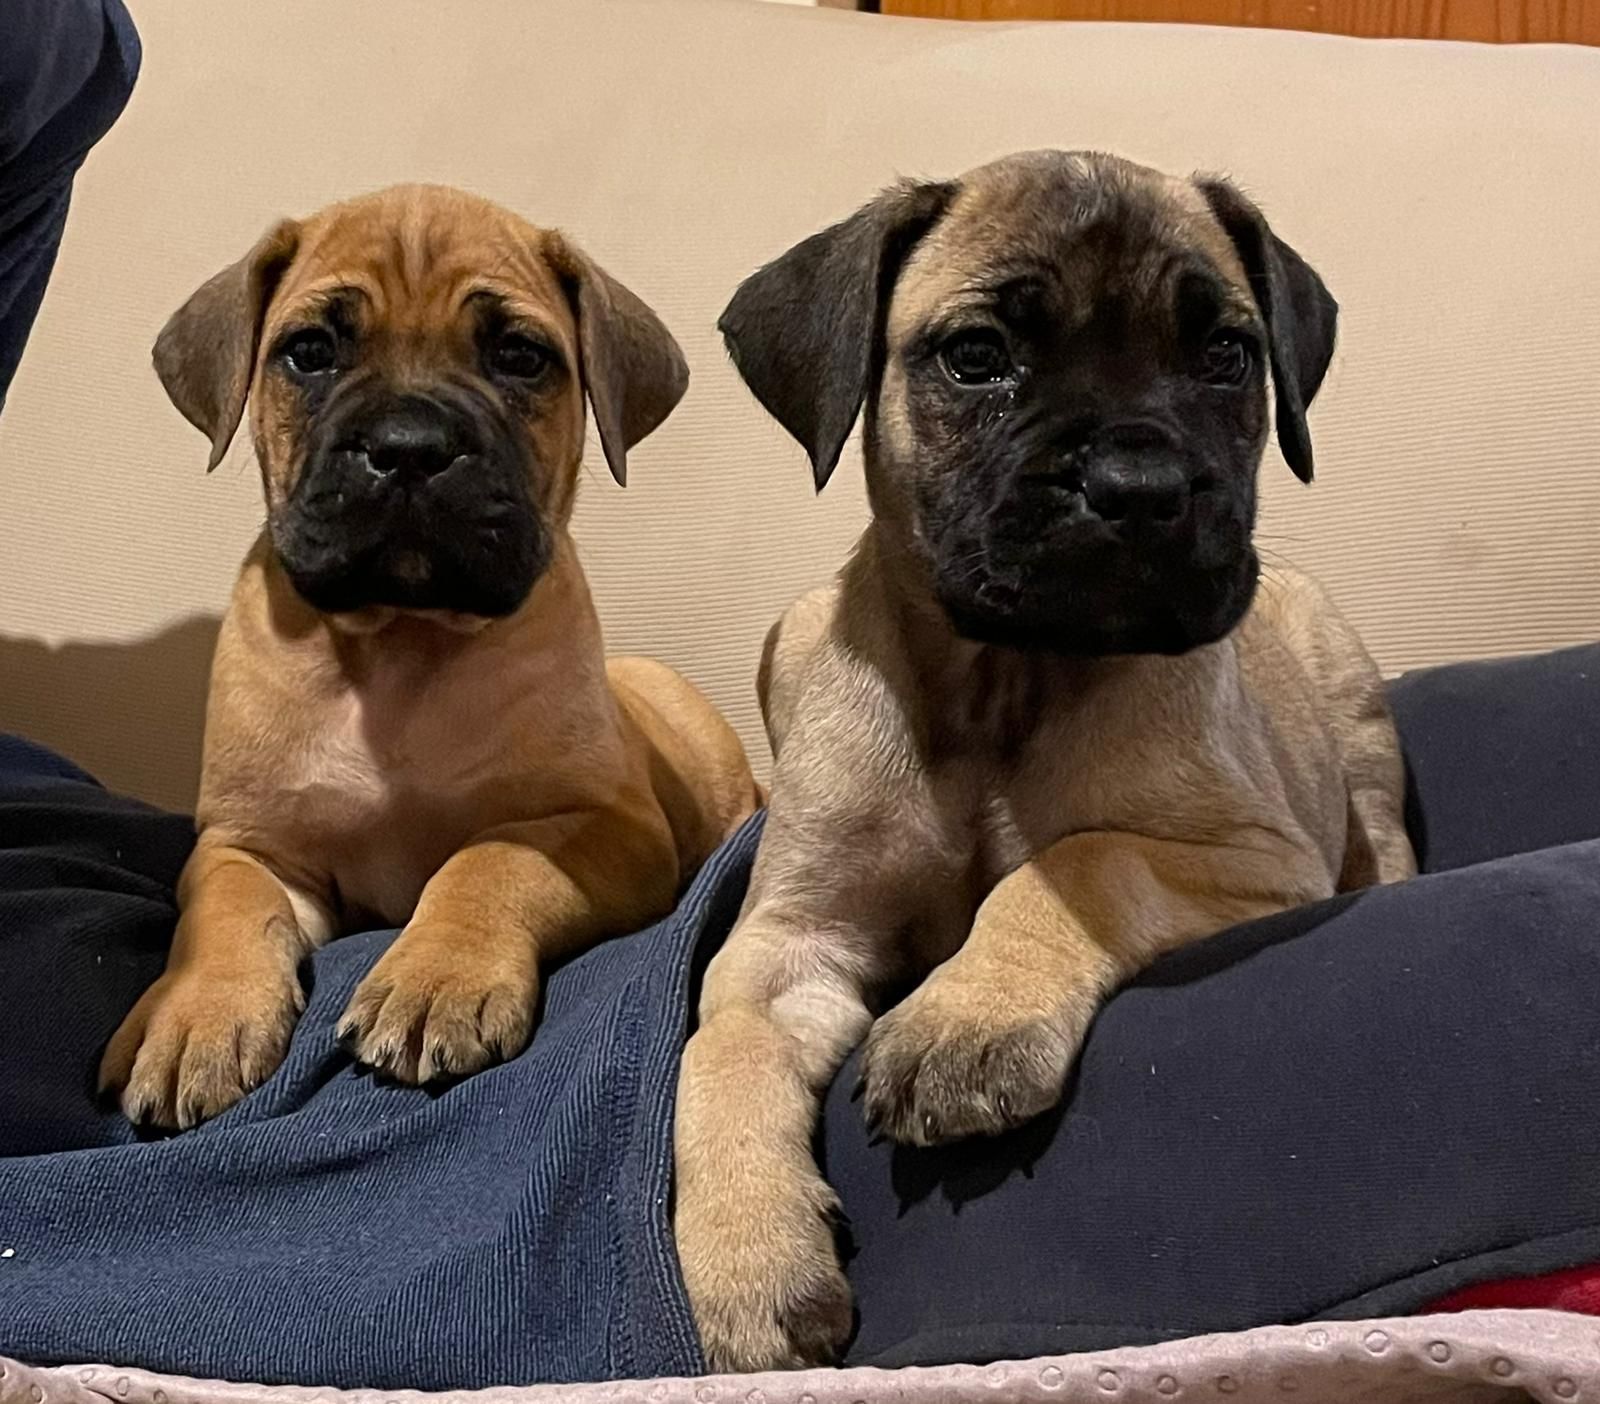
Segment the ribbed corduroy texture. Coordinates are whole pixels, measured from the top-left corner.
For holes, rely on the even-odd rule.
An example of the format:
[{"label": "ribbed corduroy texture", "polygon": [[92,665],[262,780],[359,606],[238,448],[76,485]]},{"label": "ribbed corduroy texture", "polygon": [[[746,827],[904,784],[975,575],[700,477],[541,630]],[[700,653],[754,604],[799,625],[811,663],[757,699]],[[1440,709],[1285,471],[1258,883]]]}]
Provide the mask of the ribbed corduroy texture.
[{"label": "ribbed corduroy texture", "polygon": [[115,1114],[96,1114],[88,1090],[99,1049],[132,998],[159,971],[173,916],[170,885],[189,845],[188,826],[71,778],[16,779],[0,787],[0,984],[9,994],[0,1029],[0,1350],[45,1362],[94,1356],[182,1372],[277,1381],[446,1388],[690,1372],[699,1359],[667,1232],[671,1109],[695,946],[732,922],[759,825],[754,822],[710,863],[669,922],[594,949],[550,978],[543,1020],[528,1053],[442,1092],[373,1085],[337,1047],[332,1030],[355,984],[392,938],[381,932],[333,942],[310,963],[310,1000],[285,1065],[262,1091],[201,1129],[159,1144],[140,1144]]}]

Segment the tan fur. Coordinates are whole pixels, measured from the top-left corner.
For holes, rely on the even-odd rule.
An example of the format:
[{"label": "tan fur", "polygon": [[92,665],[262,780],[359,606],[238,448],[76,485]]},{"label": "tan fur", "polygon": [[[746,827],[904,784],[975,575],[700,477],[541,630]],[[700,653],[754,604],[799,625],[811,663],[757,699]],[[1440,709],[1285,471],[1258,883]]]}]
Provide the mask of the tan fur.
[{"label": "tan fur", "polygon": [[[605,661],[600,628],[568,529],[583,442],[585,386],[578,376],[525,423],[544,469],[532,496],[556,537],[552,562],[518,611],[496,622],[367,611],[338,618],[317,613],[294,592],[264,535],[245,561],[218,641],[208,708],[197,847],[179,882],[180,919],[166,973],[136,1005],[106,1051],[101,1076],[133,1119],[182,1128],[219,1113],[266,1078],[282,1059],[303,999],[295,968],[304,956],[345,929],[378,921],[406,927],[355,993],[341,1028],[360,1060],[406,1082],[469,1072],[522,1049],[536,1019],[540,966],[663,915],[707,855],[754,809],[758,794],[737,736],[704,698],[669,668],[640,659]],[[580,257],[558,236],[458,191],[406,186],[277,228],[223,288],[260,286],[262,250],[293,251],[249,342],[254,437],[270,506],[289,491],[306,451],[296,406],[263,376],[258,352],[298,309],[333,285],[363,288],[388,372],[400,380],[467,353],[458,309],[469,290],[495,287],[578,364],[581,332],[560,279]],[[180,327],[166,334],[157,360],[183,411],[225,444],[242,410],[244,376],[218,388],[183,350]],[[227,312],[205,313],[217,376],[229,378]]]},{"label": "tan fur", "polygon": [[[908,489],[883,463],[916,463],[899,350],[912,329],[955,298],[973,266],[1005,255],[1024,218],[1011,211],[1004,170],[989,183],[975,182],[905,264],[890,303],[876,425],[881,456],[867,462],[875,517],[837,581],[796,603],[770,636],[762,670],[762,700],[776,753],[771,809],[742,917],[706,976],[698,1029],[685,1051],[678,1104],[676,1238],[690,1296],[713,1368],[750,1370],[811,1364],[834,1356],[848,1336],[852,1308],[828,1221],[835,1202],[810,1153],[819,1099],[845,1057],[864,1037],[864,1106],[893,1138],[916,1145],[1000,1131],[1055,1104],[1093,1012],[1114,987],[1161,953],[1235,923],[1415,871],[1402,820],[1403,768],[1376,670],[1352,631],[1309,578],[1270,566],[1251,612],[1228,638],[1181,655],[1071,659],[991,648],[959,639],[934,601],[913,547]],[[1251,295],[1227,239],[1189,185],[1163,186],[1166,216]],[[884,990],[920,978],[909,998],[875,1019]]]}]

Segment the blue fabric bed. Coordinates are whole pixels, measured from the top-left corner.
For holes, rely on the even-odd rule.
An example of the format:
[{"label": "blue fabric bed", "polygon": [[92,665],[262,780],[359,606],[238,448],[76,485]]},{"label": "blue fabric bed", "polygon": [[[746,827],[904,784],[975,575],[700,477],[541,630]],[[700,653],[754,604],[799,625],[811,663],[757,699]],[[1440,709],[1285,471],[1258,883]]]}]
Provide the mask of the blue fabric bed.
[{"label": "blue fabric bed", "polygon": [[[1065,1110],[1010,1139],[924,1155],[868,1144],[843,1075],[818,1143],[848,1213],[861,1327],[850,1357],[857,1363],[925,1363],[1109,1346],[1309,1316],[1412,1311],[1461,1282],[1600,1261],[1600,701],[1600,648],[1415,675],[1393,689],[1414,780],[1413,819],[1432,878],[1243,927],[1171,957],[1114,999],[1093,1030]],[[542,1026],[522,1057],[439,1092],[380,1085],[351,1066],[332,1033],[347,996],[393,933],[335,941],[306,967],[310,1001],[285,1066],[264,1088],[209,1125],[173,1140],[144,1141],[91,1096],[100,1046],[161,965],[174,918],[171,886],[191,844],[189,821],[107,793],[69,763],[16,740],[0,744],[0,1352],[42,1363],[95,1360],[202,1376],[322,1385],[440,1388],[692,1373],[701,1363],[669,1241],[671,1097],[697,973],[735,917],[761,825],[757,818],[712,861],[668,922],[600,947],[552,976]]]},{"label": "blue fabric bed", "polygon": [[0,1352],[42,1362],[91,1357],[235,1379],[453,1388],[513,1380],[576,1380],[691,1371],[699,1358],[667,1231],[671,1105],[694,953],[732,922],[760,823],[755,821],[711,862],[669,922],[587,953],[551,978],[540,1033],[527,1054],[441,1093],[374,1083],[339,1050],[333,1029],[355,985],[394,936],[381,931],[333,942],[308,964],[309,1003],[283,1069],[259,1092],[191,1135],[148,1142],[90,1097],[97,1052],[139,990],[159,973],[173,922],[172,886],[191,843],[189,822],[108,794],[49,755],[12,743],[0,752],[0,984],[11,996],[12,1016],[0,1019],[0,1255]]}]

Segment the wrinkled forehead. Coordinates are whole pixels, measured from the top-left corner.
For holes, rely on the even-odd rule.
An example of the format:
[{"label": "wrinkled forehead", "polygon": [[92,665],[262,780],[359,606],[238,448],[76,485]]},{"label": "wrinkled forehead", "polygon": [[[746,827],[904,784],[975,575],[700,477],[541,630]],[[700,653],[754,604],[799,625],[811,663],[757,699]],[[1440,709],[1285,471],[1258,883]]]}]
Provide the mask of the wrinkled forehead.
[{"label": "wrinkled forehead", "polygon": [[545,254],[547,233],[497,206],[454,192],[428,192],[423,194],[391,193],[327,209],[302,224],[297,252],[278,289],[269,313],[267,330],[338,311],[361,329],[419,335],[442,332],[475,319],[486,305],[494,307],[511,320],[535,326],[569,349],[573,338],[572,314],[560,281]]},{"label": "wrinkled forehead", "polygon": [[1184,275],[1196,275],[1215,288],[1220,311],[1251,319],[1258,314],[1246,275],[1232,242],[1193,183],[1124,162],[1049,153],[1048,157],[1002,162],[967,175],[946,213],[908,258],[896,284],[888,321],[889,340],[896,345],[919,329],[977,307],[992,308],[1019,290],[1041,298],[1056,314],[1073,320],[1112,298],[1143,310],[1169,306]]}]

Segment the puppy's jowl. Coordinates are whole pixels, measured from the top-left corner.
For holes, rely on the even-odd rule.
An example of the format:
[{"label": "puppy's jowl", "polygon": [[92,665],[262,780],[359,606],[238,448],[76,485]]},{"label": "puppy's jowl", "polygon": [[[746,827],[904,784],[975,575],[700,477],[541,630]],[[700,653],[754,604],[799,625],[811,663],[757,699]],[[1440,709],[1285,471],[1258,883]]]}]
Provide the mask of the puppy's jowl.
[{"label": "puppy's jowl", "polygon": [[651,310],[564,239],[475,197],[437,187],[401,187],[276,226],[241,260],[202,286],[160,333],[155,368],[178,409],[211,438],[214,467],[250,406],[268,525],[244,564],[217,645],[208,710],[196,849],[179,882],[181,914],[166,972],[134,1008],[105,1051],[101,1077],[133,1120],[184,1128],[226,1109],[280,1063],[303,1000],[297,965],[340,931],[382,923],[406,927],[356,991],[340,1030],[360,1061],[407,1083],[472,1072],[525,1046],[537,1011],[541,965],[664,914],[705,856],[755,807],[757,791],[736,736],[695,689],[662,664],[604,659],[599,626],[569,533],[589,400],[610,469],[622,482],[626,452],[671,413],[688,381],[680,350]]},{"label": "puppy's jowl", "polygon": [[[1160,953],[1238,922],[1415,870],[1402,822],[1402,764],[1376,670],[1350,628],[1306,576],[1261,564],[1252,545],[1258,467],[1269,429],[1269,369],[1282,455],[1303,480],[1313,472],[1306,411],[1333,353],[1336,305],[1315,273],[1226,182],[1174,179],[1108,156],[1046,152],[1011,157],[947,183],[902,185],[784,255],[742,284],[720,323],[737,366],[759,400],[803,444],[824,484],[863,405],[871,522],[836,581],[798,602],[769,635],[761,692],[776,761],[769,820],[740,922],[709,970],[678,1093],[676,1233],[686,1281],[712,1364],[722,1369],[798,1365],[833,1358],[849,1336],[852,1309],[829,1222],[835,1203],[810,1154],[818,1098],[848,1052],[864,1038],[864,1112],[890,1137],[919,1145],[1005,1130],[1055,1104],[1095,1009],[1115,986]],[[885,995],[912,984],[912,994],[885,1012]]]}]

